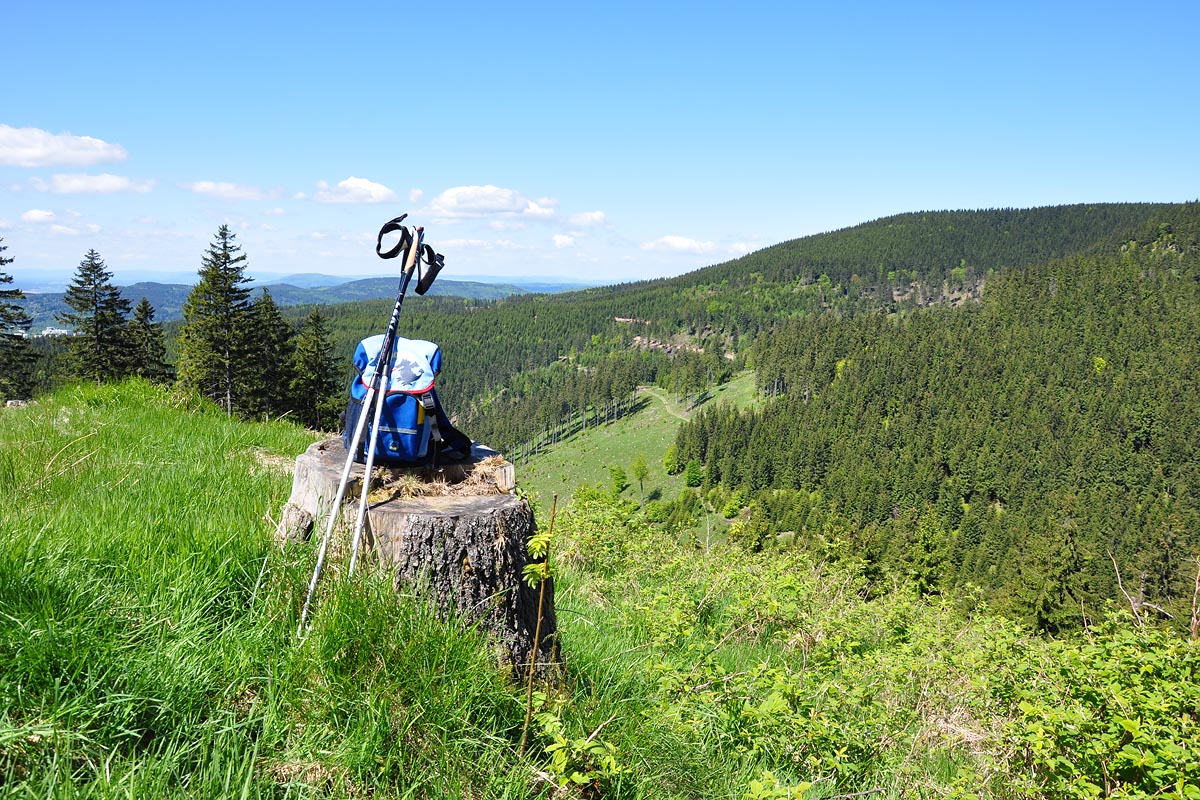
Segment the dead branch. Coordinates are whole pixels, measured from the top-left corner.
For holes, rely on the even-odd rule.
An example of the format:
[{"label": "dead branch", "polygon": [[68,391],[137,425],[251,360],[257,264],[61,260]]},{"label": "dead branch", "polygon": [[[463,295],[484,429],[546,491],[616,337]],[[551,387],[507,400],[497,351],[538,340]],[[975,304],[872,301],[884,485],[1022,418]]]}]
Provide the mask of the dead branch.
[{"label": "dead branch", "polygon": [[1200,640],[1200,556],[1196,560],[1198,568],[1192,601],[1192,613],[1190,627],[1191,638],[1194,641]]},{"label": "dead branch", "polygon": [[1119,589],[1130,605],[1136,622],[1140,626],[1144,623],[1140,611],[1139,604],[1135,602],[1125,589],[1123,585],[1121,573],[1116,561],[1111,551],[1106,551],[1113,564]]}]

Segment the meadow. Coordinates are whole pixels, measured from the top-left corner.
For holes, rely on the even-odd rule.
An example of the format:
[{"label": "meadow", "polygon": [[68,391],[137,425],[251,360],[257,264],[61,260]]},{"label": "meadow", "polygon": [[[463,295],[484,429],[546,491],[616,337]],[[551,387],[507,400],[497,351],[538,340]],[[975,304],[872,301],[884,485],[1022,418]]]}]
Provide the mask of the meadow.
[{"label": "meadow", "polygon": [[[903,585],[881,592],[848,557],[831,563],[795,548],[752,553],[731,542],[700,548],[692,537],[649,519],[630,486],[615,497],[603,476],[561,501],[551,548],[564,667],[561,683],[537,687],[533,730],[521,751],[526,694],[500,672],[479,632],[396,595],[382,570],[347,578],[334,563],[306,635],[297,638],[296,625],[316,548],[276,544],[273,519],[289,493],[291,460],[319,435],[284,421],[251,424],[224,416],[206,402],[136,380],[114,385],[77,385],[0,415],[0,791],[4,797],[337,797],[558,798],[1127,797],[1200,798],[1200,645],[1175,629],[1138,623],[1122,608],[1092,611],[1094,622],[1076,636],[1047,639],[993,613],[968,590],[924,597]],[[546,461],[528,474],[543,476],[538,495],[563,491],[553,478],[570,466]],[[649,421],[640,441],[661,492],[671,488],[653,456]],[[631,441],[582,460],[612,462]],[[543,531],[550,521],[544,496],[536,506]]]}]

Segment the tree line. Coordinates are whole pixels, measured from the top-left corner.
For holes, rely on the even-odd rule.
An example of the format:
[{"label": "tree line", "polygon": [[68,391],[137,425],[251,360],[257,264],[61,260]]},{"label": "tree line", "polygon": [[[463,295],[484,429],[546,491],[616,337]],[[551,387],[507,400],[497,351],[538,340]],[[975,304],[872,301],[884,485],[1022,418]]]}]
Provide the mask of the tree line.
[{"label": "tree line", "polygon": [[[0,372],[4,377],[0,389],[5,396],[28,397],[35,387],[65,378],[103,382],[138,376],[157,383],[175,383],[182,391],[193,391],[215,402],[228,413],[257,418],[291,415],[304,424],[322,430],[336,427],[341,404],[340,383],[332,354],[332,342],[320,309],[312,308],[298,325],[287,321],[266,289],[252,298],[245,273],[247,259],[227,225],[222,225],[201,259],[198,282],[189,293],[178,335],[176,369],[169,364],[164,326],[154,321],[154,309],[145,296],[134,309],[112,282],[113,276],[96,250],[86,252],[64,297],[69,310],[58,319],[74,331],[65,341],[31,342],[21,335],[30,321],[19,304],[20,290],[6,289],[0,293]],[[0,284],[11,282],[11,277],[0,271]],[[0,268],[13,260],[0,255]]]}]

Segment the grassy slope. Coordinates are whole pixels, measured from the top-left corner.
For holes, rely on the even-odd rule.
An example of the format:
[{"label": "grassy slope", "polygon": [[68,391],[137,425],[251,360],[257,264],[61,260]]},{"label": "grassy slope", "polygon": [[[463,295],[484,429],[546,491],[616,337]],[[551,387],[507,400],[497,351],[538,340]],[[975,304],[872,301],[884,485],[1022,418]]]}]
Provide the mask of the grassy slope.
[{"label": "grassy slope", "polygon": [[[1103,780],[1110,790],[1180,799],[1200,797],[1199,648],[1156,631],[1098,624],[1081,643],[1040,641],[973,605],[970,597],[921,599],[901,591],[871,598],[853,568],[814,563],[798,552],[748,554],[723,545],[700,551],[648,526],[630,506],[585,496],[563,509],[556,531],[557,602],[567,675],[537,721],[528,754],[517,756],[524,693],[504,683],[474,632],[434,620],[417,604],[397,603],[385,574],[348,582],[333,568],[307,636],[297,641],[294,628],[315,547],[274,548],[268,519],[288,494],[287,463],[313,436],[287,423],[243,424],[135,381],[116,387],[82,387],[0,415],[0,785],[0,795],[23,797],[760,797],[834,797],[867,790],[877,797],[1085,797]],[[543,780],[547,773],[574,788],[561,795]]]},{"label": "grassy slope", "polygon": [[336,578],[327,581],[313,629],[302,642],[295,639],[296,612],[311,569],[312,548],[278,549],[272,546],[270,520],[288,494],[291,460],[312,441],[312,435],[288,423],[248,424],[225,418],[204,404],[178,401],[145,383],[79,388],[16,410],[0,410],[0,533],[0,788],[41,796],[277,796],[311,793],[305,786],[325,787],[336,796],[361,794],[364,781],[414,790],[417,796],[453,796],[465,786],[489,788],[489,797],[527,793],[528,771],[514,772],[515,758],[492,742],[520,725],[520,709],[473,634],[442,624],[418,608],[397,606],[385,578],[350,587]]},{"label": "grassy slope", "polygon": [[[620,497],[638,502],[674,498],[684,488],[683,475],[666,475],[662,460],[668,446],[673,443],[679,422],[688,418],[688,409],[674,400],[667,391],[654,387],[647,387],[640,390],[638,411],[612,424],[592,427],[556,444],[549,445],[528,463],[519,465],[517,469],[519,486],[548,509],[551,497],[557,493],[564,504],[579,487],[600,485],[606,490],[611,487],[610,467],[619,466],[625,471],[628,483]],[[753,372],[744,372],[717,388],[705,403],[732,403],[741,407],[757,403],[753,385]],[[642,488],[637,485],[630,465],[639,453],[645,458],[649,472]],[[714,516],[710,522],[722,528],[726,523]]]}]

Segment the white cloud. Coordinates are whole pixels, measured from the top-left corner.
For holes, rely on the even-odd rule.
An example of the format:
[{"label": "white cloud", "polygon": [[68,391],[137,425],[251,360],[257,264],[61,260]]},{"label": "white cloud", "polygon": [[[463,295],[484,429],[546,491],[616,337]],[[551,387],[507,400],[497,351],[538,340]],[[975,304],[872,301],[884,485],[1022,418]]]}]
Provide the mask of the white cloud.
[{"label": "white cloud", "polygon": [[312,197],[315,201],[325,203],[378,203],[396,200],[397,196],[392,189],[364,178],[360,178],[352,176],[338,183],[336,187],[331,187],[324,181],[317,182],[317,190]]},{"label": "white cloud", "polygon": [[524,221],[493,220],[488,223],[488,227],[496,231],[519,230],[523,230],[528,226]]},{"label": "white cloud", "polygon": [[70,236],[76,236],[80,233],[75,229],[59,224],[50,225],[49,231],[55,234]]},{"label": "white cloud", "polygon": [[376,242],[376,235],[372,233],[357,232],[359,233],[353,233],[343,234],[338,237],[338,240],[360,246],[368,246],[373,248]]},{"label": "white cloud", "polygon": [[149,225],[155,225],[157,221],[154,217],[148,216],[142,216],[135,220],[138,224]]},{"label": "white cloud", "polygon": [[68,166],[82,167],[102,163],[122,161],[127,158],[127,153],[123,147],[88,136],[74,136],[68,133],[54,134],[35,128],[15,128],[0,123],[0,165],[25,167]]},{"label": "white cloud", "polygon": [[149,192],[156,182],[150,180],[135,181],[129,178],[105,173],[99,175],[77,174],[55,174],[48,183],[38,178],[30,179],[31,186],[40,191],[47,191],[58,194],[102,194],[124,192],[135,192],[142,193]]},{"label": "white cloud", "polygon": [[38,209],[31,209],[21,214],[21,219],[26,222],[37,223],[53,222],[56,218],[55,213],[51,211]]},{"label": "white cloud", "polygon": [[281,216],[285,214],[284,208],[277,207],[276,208],[272,208],[265,211],[265,215],[272,216]]},{"label": "white cloud", "polygon": [[420,202],[424,196],[424,191],[417,188],[409,190],[408,197],[409,201],[415,204]]},{"label": "white cloud", "polygon": [[675,235],[668,235],[650,242],[645,242],[640,245],[641,250],[687,253],[692,254],[706,254],[711,253],[717,249],[717,243],[709,241],[701,241]]},{"label": "white cloud", "polygon": [[7,229],[11,227],[11,223],[6,219],[0,217],[0,229]]},{"label": "white cloud", "polygon": [[726,246],[727,252],[739,256],[744,255],[756,249],[756,246],[748,242],[735,242]]},{"label": "white cloud", "polygon": [[552,207],[548,207],[539,202],[531,202],[528,207],[523,211],[523,215],[539,219],[549,219],[554,217],[556,212]]},{"label": "white cloud", "polygon": [[476,239],[453,239],[440,242],[439,250],[448,251],[459,249],[473,249],[492,250],[497,249],[510,250],[519,249],[519,245],[510,240],[497,240],[493,241]]},{"label": "white cloud", "polygon": [[521,216],[544,219],[554,217],[556,201],[550,198],[541,198],[537,201],[531,201],[516,190],[489,185],[479,186],[474,185],[455,187],[445,190],[431,201],[430,208],[438,217],[449,219],[486,217],[495,215],[504,216]]},{"label": "white cloud", "polygon": [[561,234],[555,234],[552,238],[555,247],[560,249],[571,247],[575,244],[575,237]]},{"label": "white cloud", "polygon": [[606,220],[605,212],[601,211],[591,211],[578,213],[573,215],[569,218],[572,225],[584,227],[585,226],[595,226],[604,224]]},{"label": "white cloud", "polygon": [[229,200],[256,200],[264,198],[265,194],[259,188],[227,182],[201,181],[181,184],[182,187],[198,194],[213,196]]}]

